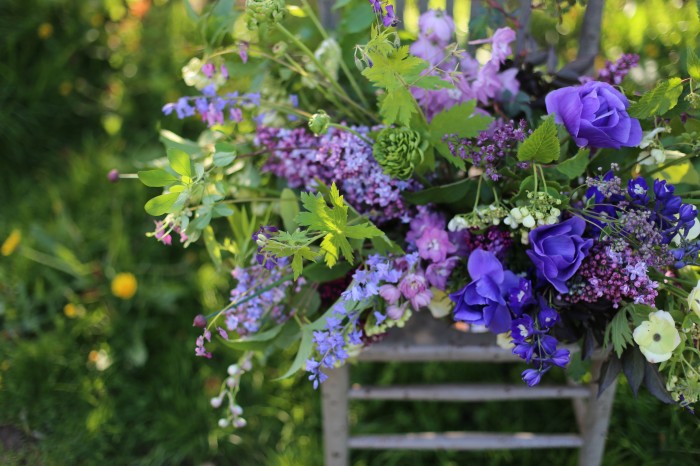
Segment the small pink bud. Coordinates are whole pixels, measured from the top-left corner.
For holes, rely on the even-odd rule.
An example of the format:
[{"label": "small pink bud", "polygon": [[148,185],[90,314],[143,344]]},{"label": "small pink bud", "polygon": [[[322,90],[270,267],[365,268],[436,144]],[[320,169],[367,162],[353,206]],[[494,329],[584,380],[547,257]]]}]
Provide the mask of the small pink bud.
[{"label": "small pink bud", "polygon": [[194,327],[205,328],[207,324],[207,321],[204,315],[200,314],[194,318],[193,325]]},{"label": "small pink bud", "polygon": [[117,169],[113,169],[108,173],[107,177],[110,182],[115,183],[119,181],[119,172]]}]

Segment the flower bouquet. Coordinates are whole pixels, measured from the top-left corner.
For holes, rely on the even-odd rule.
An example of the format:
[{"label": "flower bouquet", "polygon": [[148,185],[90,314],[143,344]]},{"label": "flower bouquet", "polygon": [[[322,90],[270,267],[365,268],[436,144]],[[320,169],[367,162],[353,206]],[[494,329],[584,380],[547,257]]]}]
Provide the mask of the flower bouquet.
[{"label": "flower bouquet", "polygon": [[394,327],[401,327],[416,313],[430,313],[470,331],[489,331],[524,361],[523,382],[534,387],[554,368],[566,368],[573,358],[565,344],[580,344],[584,364],[595,348],[611,348],[600,377],[602,391],[623,371],[635,393],[643,385],[660,400],[690,408],[700,398],[700,287],[697,272],[700,227],[695,206],[700,200],[694,159],[700,146],[699,96],[700,62],[692,49],[684,53],[687,75],[660,81],[652,90],[637,96],[621,84],[639,58],[630,54],[596,72],[571,79],[536,68],[523,51],[513,53],[518,32],[504,25],[487,36],[470,37],[465,49],[455,41],[455,23],[444,11],[428,11],[420,17],[417,37],[398,29],[395,7],[379,0],[338,2],[345,18],[334,37],[306,0],[299,6],[285,5],[283,0],[248,0],[241,10],[222,2],[205,14],[190,13],[202,21],[207,47],[183,69],[184,80],[195,92],[163,107],[164,113],[202,127],[197,141],[162,131],[167,157],[137,175],[145,185],[164,189],[144,206],[158,220],[151,236],[165,244],[203,242],[217,272],[231,275],[232,290],[224,308],[195,316],[197,357],[212,358],[211,349],[227,347],[242,353],[212,406],[226,405],[221,427],[246,425],[236,398],[240,377],[275,351],[297,348],[293,362],[279,371],[280,378],[304,371],[315,388],[325,380],[327,371],[343,364]]}]

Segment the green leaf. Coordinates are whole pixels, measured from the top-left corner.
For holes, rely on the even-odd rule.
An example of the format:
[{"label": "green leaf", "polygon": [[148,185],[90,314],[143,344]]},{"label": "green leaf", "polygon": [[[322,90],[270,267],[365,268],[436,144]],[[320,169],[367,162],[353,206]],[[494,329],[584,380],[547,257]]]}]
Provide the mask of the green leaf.
[{"label": "green leaf", "polygon": [[280,215],[282,218],[284,226],[287,231],[292,231],[296,230],[298,226],[295,220],[296,216],[299,214],[300,210],[296,194],[290,188],[284,188],[280,196]]},{"label": "green leaf", "polygon": [[270,342],[281,332],[283,325],[277,325],[266,331],[261,332],[235,340],[221,340],[225,345],[233,349],[248,351],[260,351],[270,346]]},{"label": "green leaf", "polygon": [[176,149],[168,149],[167,152],[168,159],[171,167],[175,172],[183,176],[192,177],[192,171],[191,167],[190,156],[186,153],[180,150]]},{"label": "green leaf", "polygon": [[145,185],[151,187],[164,187],[174,183],[178,181],[176,177],[170,173],[164,170],[160,169],[155,169],[153,170],[139,171],[138,176],[139,180]]},{"label": "green leaf", "polygon": [[333,208],[329,208],[322,193],[314,194],[302,193],[301,198],[303,206],[309,212],[303,212],[297,215],[296,220],[300,225],[305,226],[312,230],[316,230],[325,234],[320,246],[324,254],[326,264],[330,267],[336,264],[341,255],[349,262],[353,262],[354,255],[352,247],[346,238],[365,239],[382,235],[383,232],[367,221],[358,225],[348,225],[348,208],[334,183],[331,187],[329,193],[329,200]]},{"label": "green leaf", "polygon": [[633,337],[628,318],[629,307],[626,307],[617,312],[606,328],[604,338],[604,347],[607,347],[608,343],[612,342],[614,350],[618,357],[622,357],[623,352],[629,343],[630,345],[633,341]]},{"label": "green leaf", "polygon": [[212,217],[215,218],[226,217],[230,216],[234,214],[234,210],[228,206],[224,204],[216,204],[212,209]]},{"label": "green leaf", "polygon": [[216,152],[213,157],[213,162],[214,166],[219,167],[225,167],[229,165],[234,161],[236,154],[235,152]]},{"label": "green leaf", "polygon": [[218,269],[222,265],[222,260],[220,247],[215,237],[214,232],[211,226],[207,226],[203,231],[202,236],[204,240],[206,248],[212,261]]},{"label": "green leaf", "polygon": [[629,115],[635,118],[646,118],[654,116],[661,116],[677,105],[678,100],[683,90],[683,79],[675,77],[668,80],[662,81],[652,90],[646,93],[636,102],[631,104],[628,110]]},{"label": "green leaf", "polygon": [[314,263],[304,268],[303,276],[313,283],[323,283],[339,279],[345,277],[354,267],[348,263],[341,263],[331,269],[322,263]]},{"label": "green leaf", "polygon": [[418,112],[414,99],[408,90],[401,87],[388,92],[380,102],[380,113],[386,125],[391,125],[397,122],[404,126],[409,126],[413,114]]},{"label": "green leaf", "polygon": [[647,362],[646,365],[644,377],[644,384],[647,388],[649,392],[662,402],[668,404],[673,404],[676,402],[669,393],[666,388],[666,383],[655,364]]},{"label": "green leaf", "polygon": [[577,178],[584,174],[589,162],[589,157],[590,149],[579,149],[575,156],[560,163],[555,167],[559,172],[565,175],[568,179],[572,180]]},{"label": "green leaf", "polygon": [[431,90],[446,89],[454,89],[455,87],[451,82],[444,80],[437,76],[425,75],[427,76],[423,76],[416,81],[410,84],[412,88],[413,87],[417,87],[423,89]]},{"label": "green leaf", "polygon": [[476,180],[466,178],[446,185],[436,186],[419,191],[413,192],[404,192],[403,197],[409,202],[419,205],[424,205],[430,203],[450,203],[467,197],[470,192],[474,193],[478,184]]},{"label": "green leaf", "polygon": [[559,159],[560,154],[559,141],[557,135],[557,129],[554,120],[554,116],[550,115],[533,133],[528,136],[518,149],[518,159],[522,161],[533,161],[541,163],[550,163]]},{"label": "green leaf", "polygon": [[195,21],[199,20],[199,16],[195,10],[190,2],[190,0],[183,0],[185,7],[186,12],[190,20]]},{"label": "green leaf", "polygon": [[622,369],[635,396],[636,397],[640,386],[643,380],[645,372],[646,360],[642,353],[636,346],[632,346],[625,351],[621,359]]},{"label": "green leaf", "polygon": [[302,329],[301,341],[295,358],[289,369],[281,376],[273,380],[279,380],[287,378],[293,375],[302,368],[306,361],[310,357],[313,347],[313,330],[311,325],[305,325]]},{"label": "green leaf", "polygon": [[477,101],[473,100],[453,107],[436,115],[432,120],[429,127],[430,133],[430,141],[442,156],[459,169],[465,169],[465,163],[463,159],[455,156],[451,153],[447,144],[443,142],[444,135],[456,135],[461,138],[470,138],[475,137],[492,123],[493,118],[484,115],[474,114]]},{"label": "green leaf", "polygon": [[606,362],[604,362],[601,368],[598,395],[598,397],[611,385],[616,381],[618,376],[622,369],[621,360],[615,355],[611,354]]},{"label": "green leaf", "polygon": [[170,212],[181,193],[168,193],[157,196],[149,200],[145,205],[145,211],[152,216],[160,216]]},{"label": "green leaf", "polygon": [[689,76],[694,80],[700,83],[700,60],[694,51],[692,47],[688,46],[687,53],[686,65]]},{"label": "green leaf", "polygon": [[188,140],[168,130],[160,130],[160,140],[167,149],[176,149],[181,150],[191,155],[199,154],[200,150],[199,145],[194,141]]}]

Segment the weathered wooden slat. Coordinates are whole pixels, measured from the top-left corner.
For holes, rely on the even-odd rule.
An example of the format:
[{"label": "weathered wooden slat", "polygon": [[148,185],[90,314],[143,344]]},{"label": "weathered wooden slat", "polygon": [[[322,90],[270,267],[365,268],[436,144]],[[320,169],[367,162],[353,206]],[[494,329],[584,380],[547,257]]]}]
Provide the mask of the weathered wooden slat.
[{"label": "weathered wooden slat", "polygon": [[329,466],[345,466],[349,465],[348,442],[348,424],[347,420],[348,412],[348,405],[347,388],[349,384],[349,367],[345,365],[341,367],[328,372],[328,379],[321,385],[322,397],[324,441],[324,465]]},{"label": "weathered wooden slat", "polygon": [[349,398],[360,400],[452,401],[465,401],[469,402],[544,399],[563,399],[586,398],[590,396],[590,388],[583,386],[548,386],[528,387],[524,385],[478,384],[462,385],[422,385],[400,386],[353,386],[349,391]]},{"label": "weathered wooden slat", "polygon": [[363,350],[359,357],[360,361],[395,361],[399,362],[442,361],[487,362],[511,362],[522,361],[519,357],[506,350],[497,346],[486,345],[457,347],[445,345],[426,345],[414,346],[406,344],[375,344]]},{"label": "weathered wooden slat", "polygon": [[418,433],[383,435],[365,435],[349,437],[349,447],[355,449],[390,449],[413,450],[459,450],[466,451],[517,449],[559,448],[580,448],[583,442],[580,436],[573,434],[555,434],[456,432],[435,433],[428,432],[424,433]]}]

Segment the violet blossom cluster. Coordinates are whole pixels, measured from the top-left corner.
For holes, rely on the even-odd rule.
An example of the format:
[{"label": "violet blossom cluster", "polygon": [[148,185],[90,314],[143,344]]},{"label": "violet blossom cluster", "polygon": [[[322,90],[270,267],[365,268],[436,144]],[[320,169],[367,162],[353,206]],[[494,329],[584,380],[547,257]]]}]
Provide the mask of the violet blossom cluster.
[{"label": "violet blossom cluster", "polygon": [[598,72],[598,80],[613,85],[620,85],[632,68],[638,66],[640,57],[636,54],[624,54],[614,62],[607,60],[604,67]]},{"label": "violet blossom cluster", "polygon": [[384,27],[392,27],[397,25],[399,21],[395,14],[393,5],[387,2],[383,2],[380,0],[369,0],[370,5],[371,4],[373,12],[378,15]]},{"label": "violet blossom cluster", "polygon": [[[336,183],[348,203],[361,213],[380,223],[396,219],[408,221],[412,212],[411,207],[403,200],[401,193],[406,190],[416,190],[419,184],[412,180],[405,181],[394,179],[384,173],[372,154],[372,146],[354,134],[337,128],[330,128],[326,134],[316,136],[303,128],[292,129],[284,128],[258,127],[255,143],[270,151],[270,156],[263,166],[262,170],[286,179],[288,187],[300,188],[306,191],[315,191],[317,187],[316,178],[328,185]],[[353,127],[354,131],[366,136],[372,130],[367,127]]]},{"label": "violet blossom cluster", "polygon": [[628,246],[622,251],[617,252],[613,250],[609,242],[599,242],[593,246],[588,256],[582,263],[570,285],[569,292],[560,296],[563,301],[573,303],[607,301],[611,303],[614,308],[618,308],[623,301],[631,301],[637,304],[645,304],[653,307],[658,293],[659,284],[648,277],[648,264],[640,258],[638,253]]},{"label": "violet blossom cluster", "polygon": [[[520,120],[517,124],[513,121],[505,122],[501,120],[496,120],[487,131],[481,132],[476,139],[470,138],[461,138],[455,135],[445,135],[444,141],[453,155],[468,161],[474,166],[484,169],[484,175],[494,181],[498,181],[501,176],[497,170],[502,166],[505,158],[516,154],[517,144],[524,141],[531,132],[527,128],[526,120]],[[519,167],[525,168],[528,163],[518,162]]]},{"label": "violet blossom cluster", "polygon": [[[418,254],[410,254],[404,257],[393,259],[374,254],[368,258],[364,267],[355,271],[350,285],[333,306],[323,329],[314,332],[313,337],[317,358],[311,358],[306,361],[306,369],[315,388],[326,380],[327,376],[321,369],[331,369],[343,364],[349,357],[351,348],[361,346],[366,337],[365,330],[366,322],[361,322],[361,312],[368,307],[373,308],[372,317],[378,326],[388,321],[398,322],[406,317],[408,310],[408,303],[416,310],[427,305],[432,297],[425,278],[414,270],[418,259]],[[386,302],[385,308],[379,298]]]},{"label": "violet blossom cluster", "polygon": [[188,239],[188,237],[178,224],[170,223],[167,219],[163,221],[155,221],[155,230],[152,235],[160,242],[168,246],[172,245],[172,233],[179,234],[180,243],[185,243]]},{"label": "violet blossom cluster", "polygon": [[453,41],[455,27],[452,19],[445,11],[429,10],[419,18],[419,37],[410,47],[411,53],[429,62],[433,66],[427,73],[454,83],[455,89],[428,90],[413,88],[412,93],[429,119],[442,111],[464,102],[475,99],[486,106],[495,99],[500,99],[506,90],[512,96],[519,92],[520,86],[516,76],[518,71],[515,67],[501,71],[506,59],[512,52],[509,44],[515,40],[515,32],[508,27],[498,29],[491,38],[471,42],[471,44],[491,44],[491,57],[483,66],[465,51],[449,51],[448,45]]}]

